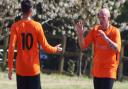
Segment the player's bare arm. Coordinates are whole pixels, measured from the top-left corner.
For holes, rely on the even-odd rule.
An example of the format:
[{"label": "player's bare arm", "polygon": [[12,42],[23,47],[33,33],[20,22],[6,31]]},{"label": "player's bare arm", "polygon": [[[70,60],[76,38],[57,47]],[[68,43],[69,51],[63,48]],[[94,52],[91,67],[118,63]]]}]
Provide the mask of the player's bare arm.
[{"label": "player's bare arm", "polygon": [[83,38],[84,29],[82,21],[80,21],[75,25],[75,29],[78,39],[79,45],[81,49],[82,50],[83,50],[84,42],[84,36]]}]

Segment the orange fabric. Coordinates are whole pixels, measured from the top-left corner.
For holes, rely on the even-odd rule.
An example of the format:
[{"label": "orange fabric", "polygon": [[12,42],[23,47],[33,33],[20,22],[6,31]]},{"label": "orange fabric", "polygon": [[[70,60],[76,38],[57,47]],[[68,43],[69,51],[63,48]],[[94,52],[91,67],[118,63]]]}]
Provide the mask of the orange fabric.
[{"label": "orange fabric", "polygon": [[12,25],[11,30],[10,41],[9,46],[8,59],[8,63],[9,71],[12,71],[13,66],[13,62],[14,54],[15,45],[17,45],[17,49],[16,66],[16,73],[23,76],[32,76],[40,73],[39,55],[38,47],[38,43],[40,43],[41,44],[43,49],[48,53],[55,53],[57,52],[57,48],[55,47],[50,46],[47,41],[44,34],[41,24],[39,24],[39,23],[32,20],[21,20],[17,22]]},{"label": "orange fabric", "polygon": [[[92,42],[94,45],[94,57],[92,71],[93,76],[101,78],[116,78],[116,74],[119,62],[119,54],[121,53],[116,53],[103,38],[99,36],[98,31],[98,30],[102,30],[100,29],[100,25],[96,25],[89,33],[85,38],[84,40],[85,44],[84,48],[88,47]],[[118,48],[120,52],[121,49],[121,39],[119,29],[115,28],[117,27],[111,26],[105,31],[105,34],[114,42],[118,44]]]}]

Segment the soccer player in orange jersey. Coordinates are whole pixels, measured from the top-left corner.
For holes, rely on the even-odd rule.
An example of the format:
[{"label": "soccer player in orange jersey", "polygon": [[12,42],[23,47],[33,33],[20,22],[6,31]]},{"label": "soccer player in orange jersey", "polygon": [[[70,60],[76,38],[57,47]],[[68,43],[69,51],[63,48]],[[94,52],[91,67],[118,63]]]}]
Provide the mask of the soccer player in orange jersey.
[{"label": "soccer player in orange jersey", "polygon": [[82,50],[83,50],[88,47],[92,42],[94,46],[94,54],[93,63],[92,72],[94,84],[94,89],[112,89],[114,82],[114,81],[116,78],[117,69],[119,64],[119,56],[121,48],[121,39],[119,29],[111,25],[109,21],[110,19],[110,13],[108,9],[107,8],[103,8],[99,11],[98,15],[98,19],[99,17],[100,24],[97,25],[93,27],[91,31],[88,33],[86,37],[83,37],[84,29],[82,21],[78,22],[75,26],[75,30],[78,36],[79,43]]},{"label": "soccer player in orange jersey", "polygon": [[39,53],[38,44],[41,44],[43,49],[48,53],[58,53],[62,52],[62,48],[58,45],[54,47],[48,44],[48,43],[44,34],[41,24],[31,19],[32,13],[32,4],[29,0],[25,0],[21,2],[21,9],[23,13],[23,15],[22,19],[12,25],[11,30],[10,41],[9,45],[8,60],[9,73],[8,74],[9,79],[12,79],[12,75],[13,61],[15,45],[17,45],[17,50],[16,65],[16,69],[17,85],[17,89],[41,89],[40,78],[40,68],[39,57]]}]

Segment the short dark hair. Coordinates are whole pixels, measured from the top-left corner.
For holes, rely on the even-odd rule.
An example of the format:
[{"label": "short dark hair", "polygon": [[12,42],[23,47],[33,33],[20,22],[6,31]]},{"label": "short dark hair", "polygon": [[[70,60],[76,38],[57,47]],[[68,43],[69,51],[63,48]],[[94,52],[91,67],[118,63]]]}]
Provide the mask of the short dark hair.
[{"label": "short dark hair", "polygon": [[21,10],[24,14],[25,13],[29,12],[32,7],[32,2],[28,0],[23,0],[21,3]]}]

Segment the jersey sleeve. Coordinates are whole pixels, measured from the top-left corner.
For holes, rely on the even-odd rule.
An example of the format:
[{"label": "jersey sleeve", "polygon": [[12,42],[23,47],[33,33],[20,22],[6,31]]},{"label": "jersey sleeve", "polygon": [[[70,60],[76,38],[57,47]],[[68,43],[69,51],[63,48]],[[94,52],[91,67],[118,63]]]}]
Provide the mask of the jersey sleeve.
[{"label": "jersey sleeve", "polygon": [[45,52],[50,53],[56,53],[57,52],[57,48],[50,45],[47,41],[46,37],[45,37],[43,29],[41,25],[39,25],[38,36],[38,40]]},{"label": "jersey sleeve", "polygon": [[13,66],[14,51],[15,47],[17,38],[16,30],[14,26],[12,26],[11,29],[10,39],[9,42],[10,40],[9,44],[8,57],[8,64],[9,70],[11,73]]},{"label": "jersey sleeve", "polygon": [[113,36],[114,41],[117,45],[119,53],[121,50],[121,38],[119,29],[116,29],[116,30]]},{"label": "jersey sleeve", "polygon": [[93,41],[93,28],[86,36],[84,39],[84,48],[87,48]]},{"label": "jersey sleeve", "polygon": [[113,41],[117,44],[118,52],[117,54],[116,52],[117,59],[116,57],[117,63],[118,64],[119,64],[120,58],[121,45],[121,38],[119,29],[116,29],[113,36]]}]

